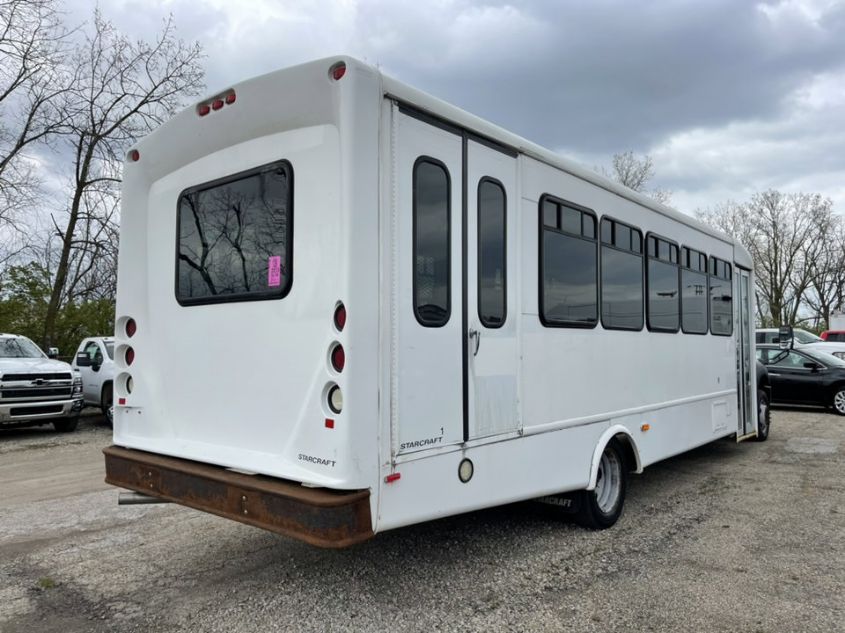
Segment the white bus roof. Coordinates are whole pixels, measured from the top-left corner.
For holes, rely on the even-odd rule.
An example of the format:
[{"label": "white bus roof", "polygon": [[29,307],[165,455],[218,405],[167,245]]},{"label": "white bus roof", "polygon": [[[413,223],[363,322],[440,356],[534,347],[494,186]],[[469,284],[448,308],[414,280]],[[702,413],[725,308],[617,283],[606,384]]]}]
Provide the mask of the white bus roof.
[{"label": "white bus roof", "polygon": [[[383,94],[443,121],[510,148],[527,156],[554,167],[667,217],[700,231],[733,246],[735,260],[741,265],[752,268],[752,260],[749,253],[739,242],[690,216],[632,190],[528,140],[433,96],[382,73],[380,69],[349,56],[341,55],[313,61],[298,66],[314,65],[328,68],[341,61],[345,62],[348,69],[358,69],[378,76],[381,80]],[[239,83],[251,83],[255,81],[264,81],[298,67],[294,66],[269,73]]]}]

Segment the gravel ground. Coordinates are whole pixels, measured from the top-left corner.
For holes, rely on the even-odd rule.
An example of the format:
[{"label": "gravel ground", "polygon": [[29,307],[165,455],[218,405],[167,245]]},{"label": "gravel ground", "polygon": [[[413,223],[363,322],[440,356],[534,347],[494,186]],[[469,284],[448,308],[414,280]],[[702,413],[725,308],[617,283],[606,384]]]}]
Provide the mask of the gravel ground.
[{"label": "gravel ground", "polygon": [[[117,507],[117,492],[103,485],[101,448],[111,442],[109,430],[99,418],[87,417],[76,434],[58,435],[47,429],[0,431],[0,632],[136,631],[744,631],[843,631],[845,618],[845,418],[817,411],[775,410],[771,436],[767,443],[718,442],[653,466],[631,480],[625,513],[615,528],[598,533],[579,529],[540,504],[520,504],[460,516],[381,534],[368,543],[340,552],[321,550],[253,528],[172,505]],[[43,471],[55,469],[62,474],[51,478]]]}]

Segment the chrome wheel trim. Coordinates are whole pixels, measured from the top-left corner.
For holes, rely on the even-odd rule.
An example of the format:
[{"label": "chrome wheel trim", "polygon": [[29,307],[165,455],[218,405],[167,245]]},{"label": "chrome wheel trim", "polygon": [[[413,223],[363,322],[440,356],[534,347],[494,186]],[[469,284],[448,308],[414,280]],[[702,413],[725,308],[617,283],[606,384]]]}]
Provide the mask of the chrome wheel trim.
[{"label": "chrome wheel trim", "polygon": [[839,413],[845,414],[845,388],[837,392],[834,397],[834,406]]},{"label": "chrome wheel trim", "polygon": [[622,467],[620,459],[615,452],[606,450],[602,455],[599,465],[595,491],[596,501],[599,508],[604,514],[610,514],[616,507],[621,496]]}]

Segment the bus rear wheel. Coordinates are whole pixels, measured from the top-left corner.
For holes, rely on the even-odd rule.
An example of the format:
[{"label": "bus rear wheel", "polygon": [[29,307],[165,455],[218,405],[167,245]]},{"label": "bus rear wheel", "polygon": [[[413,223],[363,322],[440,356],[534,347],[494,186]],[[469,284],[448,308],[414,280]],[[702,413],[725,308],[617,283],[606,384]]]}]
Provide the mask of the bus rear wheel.
[{"label": "bus rear wheel", "polygon": [[622,514],[627,487],[628,471],[623,452],[617,440],[612,440],[605,448],[600,459],[595,489],[580,491],[579,509],[575,520],[583,526],[592,529],[605,529],[614,525]]}]

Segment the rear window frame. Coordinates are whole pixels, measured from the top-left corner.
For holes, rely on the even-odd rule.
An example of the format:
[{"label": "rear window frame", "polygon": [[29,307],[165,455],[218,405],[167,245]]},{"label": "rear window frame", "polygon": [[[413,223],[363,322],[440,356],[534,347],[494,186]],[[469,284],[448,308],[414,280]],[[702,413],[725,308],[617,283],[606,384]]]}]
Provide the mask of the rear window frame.
[{"label": "rear window frame", "polygon": [[[293,267],[294,221],[294,172],[292,164],[286,159],[281,159],[216,179],[188,187],[180,192],[176,201],[174,271],[174,296],[179,305],[184,307],[202,305],[274,300],[284,299],[292,288],[294,273]],[[284,168],[288,178],[287,206],[287,228],[284,265],[289,270],[284,285],[270,291],[217,295],[195,298],[184,298],[180,296],[179,281],[179,270],[181,238],[181,204],[184,197],[190,195],[244,179],[277,168]]]}]

